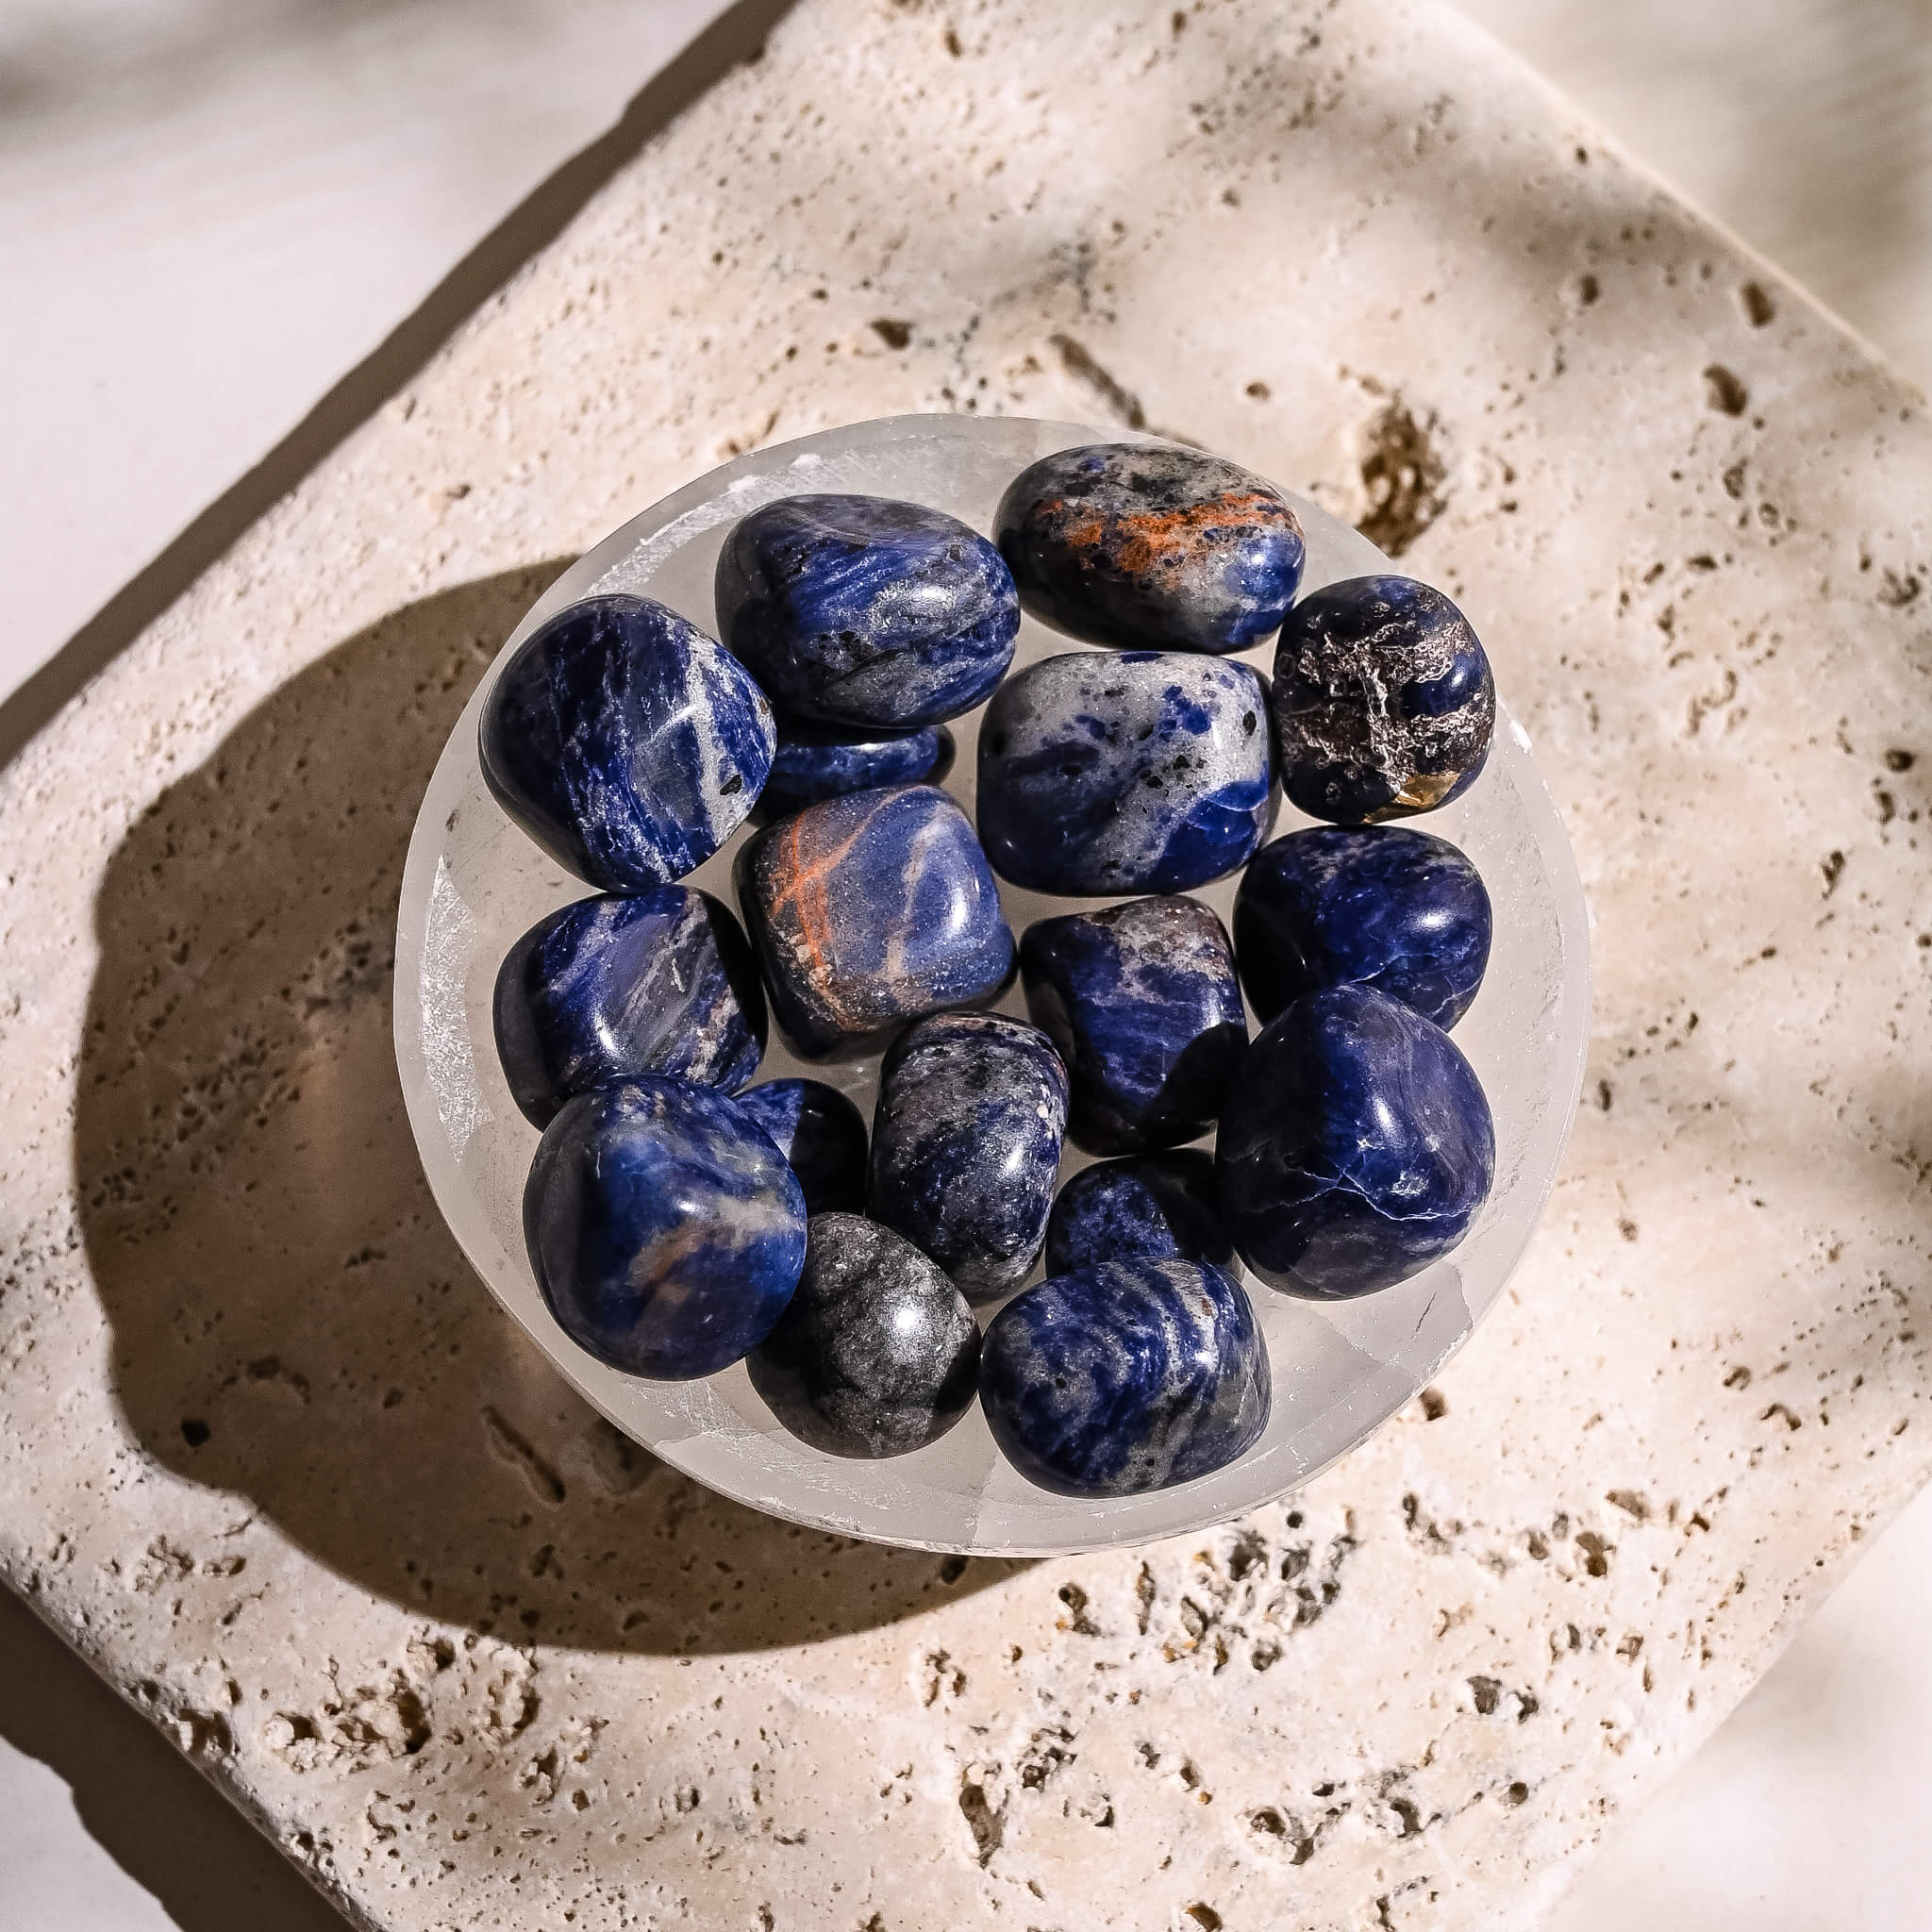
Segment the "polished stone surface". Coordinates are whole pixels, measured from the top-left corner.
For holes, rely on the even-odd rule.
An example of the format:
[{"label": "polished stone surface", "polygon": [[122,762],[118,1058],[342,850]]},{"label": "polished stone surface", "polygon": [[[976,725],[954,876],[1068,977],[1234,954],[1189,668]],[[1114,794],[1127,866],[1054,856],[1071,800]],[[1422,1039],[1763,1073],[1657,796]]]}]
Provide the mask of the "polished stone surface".
[{"label": "polished stone surface", "polygon": [[1209,1474],[1234,1460],[1258,1438],[1268,1419],[1272,1389],[1268,1353],[1243,1290],[1223,1270],[1185,1259],[1144,1259],[1102,1262],[1040,1283],[1004,1307],[987,1330],[981,1371],[981,1401],[995,1440],[1008,1459],[1031,1481],[1060,1493],[1115,1496],[1160,1489]]},{"label": "polished stone surface", "polygon": [[954,517],[923,506],[873,496],[826,494],[787,497],[747,514],[725,541],[717,567],[716,598],[720,635],[781,708],[802,715],[878,726],[931,724],[974,708],[991,693],[1011,662],[1021,608],[1008,566],[992,544]]},{"label": "polished stone surface", "polygon": [[1020,962],[1029,1013],[1054,1041],[1069,1070],[1072,1087],[1070,1131],[1078,1145],[1098,1154],[1127,1154],[1177,1145],[1199,1136],[1213,1123],[1248,1041],[1233,951],[1218,915],[1196,899],[1164,896],[1036,922],[1021,937]]},{"label": "polished stone surface", "polygon": [[673,1381],[708,1375],[735,1362],[767,1335],[792,1294],[806,1253],[806,1211],[799,1186],[771,1139],[726,1095],[679,1080],[647,1076],[572,1099],[544,1130],[525,1194],[525,1231],[531,1262],[546,1304],[572,1341],[602,1361],[628,1374]]},{"label": "polished stone surface", "polygon": [[709,895],[682,886],[667,886],[631,896],[607,896],[577,902],[541,919],[510,949],[498,974],[493,1000],[494,1040],[518,1108],[538,1126],[545,1125],[570,1096],[635,1074],[655,1073],[734,1091],[756,1074],[767,1035],[766,1005],[755,958],[730,909]]},{"label": "polished stone surface", "polygon": [[1453,1027],[1476,996],[1490,956],[1493,925],[1490,896],[1474,863],[1450,841],[1407,826],[1307,827],[1269,842],[1246,867],[1232,912],[1235,950],[1243,988],[1263,1024],[1299,995],[1329,985],[1364,984],[1400,1000],[1443,1028]]},{"label": "polished stone surface", "polygon": [[1043,1264],[1049,1277],[1111,1260],[1181,1258],[1234,1270],[1237,1254],[1222,1218],[1213,1155],[1204,1150],[1183,1149],[1090,1165],[1073,1175],[1058,1191],[1049,1219]]},{"label": "polished stone surface", "polygon": [[1044,892],[1097,895],[1181,891],[1208,882],[1244,862],[1264,836],[1270,814],[1271,762],[1265,692],[1259,676],[1246,664],[1178,654],[1079,652],[1055,657],[1031,666],[1005,683],[982,720],[978,758],[978,825],[990,858],[1002,877]]},{"label": "polished stone surface", "polygon": [[1296,515],[1272,484],[1224,458],[1188,448],[1102,443],[1059,452],[1032,464],[1008,488],[995,518],[995,534],[1029,614],[1083,641],[1128,647],[1228,653],[1257,645],[1278,628],[1300,582],[1306,548]]},{"label": "polished stone surface", "polygon": [[879,727],[828,724],[780,712],[777,717],[777,750],[756,810],[759,822],[767,822],[826,798],[889,784],[942,781],[954,759],[955,748],[951,734],[941,724],[896,732]]},{"label": "polished stone surface", "polygon": [[735,1095],[737,1103],[768,1134],[791,1166],[802,1190],[808,1216],[837,1211],[856,1213],[863,1209],[868,1170],[868,1130],[860,1110],[841,1091],[820,1081],[783,1077],[750,1088]]},{"label": "polished stone surface", "polygon": [[739,662],[687,621],[655,600],[625,594],[584,598],[559,612],[522,644],[496,681],[480,720],[478,744],[483,774],[497,802],[537,842],[572,872],[607,891],[636,891],[681,878],[715,852],[745,818],[766,779],[776,740],[771,705]]},{"label": "polished stone surface", "polygon": [[1307,995],[1286,1009],[1253,1043],[1221,1118],[1216,1158],[1225,1221],[1245,1263],[1270,1285],[1310,1299],[1343,1299],[1373,1292],[1414,1274],[1460,1241],[1491,1191],[1496,1151],[1490,1109],[1475,1073],[1447,1035],[1401,1003],[1367,988],[1339,987]]},{"label": "polished stone surface", "polygon": [[1442,592],[1411,578],[1385,574],[1330,584],[1297,605],[1283,626],[1274,659],[1271,705],[1281,783],[1290,801],[1311,816],[1343,824],[1376,822],[1431,810],[1461,795],[1482,772],[1493,728],[1496,695],[1488,657],[1465,617]]},{"label": "polished stone surface", "polygon": [[996,1298],[1023,1282],[1041,1251],[1053,1197],[1067,1113],[1069,1081],[1059,1057],[1044,1034],[1020,1021],[983,1013],[945,1013],[924,1021],[902,1035],[885,1059],[874,1128],[868,1212],[931,1256],[974,1301]]},{"label": "polished stone surface", "polygon": [[901,1235],[855,1214],[830,1213],[810,1219],[805,1265],[794,1294],[774,1330],[748,1358],[752,1384],[786,1427],[810,1444],[837,1456],[880,1457],[904,1454],[943,1435],[971,1406],[976,1388],[981,1336],[967,1300],[941,1268]]},{"label": "polished stone surface", "polygon": [[930,786],[874,789],[824,801],[757,833],[739,857],[736,878],[747,926],[762,960],[778,1023],[803,1052],[819,1056],[878,1030],[948,1007],[970,1004],[996,991],[1012,969],[1013,944],[988,861],[962,809],[945,793]]}]

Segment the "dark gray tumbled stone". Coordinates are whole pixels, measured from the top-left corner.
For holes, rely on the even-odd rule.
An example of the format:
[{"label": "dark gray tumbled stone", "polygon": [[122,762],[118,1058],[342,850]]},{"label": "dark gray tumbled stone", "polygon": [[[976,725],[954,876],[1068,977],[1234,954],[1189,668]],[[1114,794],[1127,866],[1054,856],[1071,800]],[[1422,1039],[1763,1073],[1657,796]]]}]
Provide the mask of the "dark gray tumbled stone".
[{"label": "dark gray tumbled stone", "polygon": [[815,1448],[848,1457],[887,1457],[909,1452],[945,1433],[971,1404],[975,1391],[981,1337],[967,1302],[943,1271],[901,1236],[859,1216],[832,1212],[809,1221],[805,1268],[785,1314],[747,1364],[754,1387],[787,1428]]}]

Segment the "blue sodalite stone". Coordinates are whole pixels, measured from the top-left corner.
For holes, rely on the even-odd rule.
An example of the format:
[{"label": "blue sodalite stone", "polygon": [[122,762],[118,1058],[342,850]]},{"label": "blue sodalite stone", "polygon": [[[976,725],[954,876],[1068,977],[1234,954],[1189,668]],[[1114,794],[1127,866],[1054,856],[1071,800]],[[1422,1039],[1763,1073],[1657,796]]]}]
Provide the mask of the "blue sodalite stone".
[{"label": "blue sodalite stone", "polygon": [[906,1237],[946,1271],[970,1299],[994,1299],[1024,1280],[1041,1248],[1067,1121],[1067,1073],[1048,1038],[1025,1023],[985,1013],[946,1013],[923,1021],[899,1037],[885,1059],[874,1124],[868,1212]]},{"label": "blue sodalite stone", "polygon": [[887,1457],[915,1450],[949,1430],[974,1398],[981,1343],[978,1327],[964,1296],[937,1265],[899,1234],[853,1214],[829,1214],[810,1220],[806,1263],[796,1291],[774,1330],[748,1358],[751,1383],[785,1427],[818,1449],[847,1457]]},{"label": "blue sodalite stone", "polygon": [[1070,1130],[1077,1144],[1096,1154],[1124,1154],[1173,1146],[1198,1137],[1214,1121],[1248,1040],[1233,951],[1214,911],[1192,898],[1160,897],[1037,922],[1024,933],[1019,957],[1029,1013],[1053,1041],[1069,1069],[1072,1086]]},{"label": "blue sodalite stone", "polygon": [[1049,1277],[1112,1260],[1182,1258],[1233,1271],[1236,1252],[1222,1218],[1213,1155],[1202,1150],[1184,1150],[1095,1164],[1077,1172],[1059,1191],[1048,1223],[1044,1265]]},{"label": "blue sodalite stone", "polygon": [[607,891],[635,891],[675,881],[708,858],[745,818],[766,779],[776,739],[772,707],[741,664],[675,612],[651,600],[625,594],[588,597],[558,612],[519,647],[490,691],[479,723],[479,756],[485,782],[504,810],[564,867]]},{"label": "blue sodalite stone", "polygon": [[981,723],[976,808],[980,835],[996,871],[1014,883],[1045,892],[1102,895],[1182,891],[1212,880],[1244,862],[1263,837],[1269,821],[1271,774],[1265,694],[1258,675],[1245,664],[1173,653],[1070,653],[1034,664],[1004,684]]},{"label": "blue sodalite stone", "polygon": [[494,1038],[517,1107],[541,1128],[572,1095],[643,1073],[675,1076],[733,1091],[757,1073],[767,1032],[765,1001],[752,950],[731,911],[706,893],[673,885],[632,896],[593,898],[563,908],[540,922],[511,948],[498,974],[493,1000]]},{"label": "blue sodalite stone", "polygon": [[1236,958],[1247,995],[1264,1024],[1301,994],[1333,985],[1364,984],[1401,1001],[1446,1030],[1465,1013],[1482,982],[1492,941],[1491,899],[1474,866],[1461,851],[1444,840],[1402,825],[1357,827],[1318,826],[1291,833],[1263,847],[1245,871],[1233,910]]},{"label": "blue sodalite stone", "polygon": [[1460,1241],[1490,1191],[1495,1167],[1491,1110],[1472,1067],[1446,1034],[1405,1005],[1371,989],[1339,986],[1307,995],[1289,1007],[1254,1041],[1222,1114],[1217,1152],[1224,1217],[1243,1258],[1256,1274],[1276,1288],[1311,1299],[1342,1299],[1376,1291],[1416,1274]]},{"label": "blue sodalite stone", "polygon": [[868,1168],[868,1134],[862,1113],[843,1093],[823,1082],[786,1077],[745,1090],[736,1096],[737,1103],[772,1138],[800,1183],[808,1215],[860,1211],[864,1204]]},{"label": "blue sodalite stone", "polygon": [[1116,443],[1066,450],[1035,462],[1008,488],[996,513],[995,533],[1027,611],[1057,629],[1093,643],[1221,654],[1248,649],[1277,630],[1300,583],[1305,557],[1304,536],[1293,511],[1274,486],[1227,460],[1191,449]]},{"label": "blue sodalite stone", "polygon": [[955,750],[952,735],[941,725],[894,733],[878,727],[827,724],[781,713],[777,717],[777,752],[758,805],[759,819],[768,821],[833,796],[889,784],[922,782],[940,783],[951,766]]},{"label": "blue sodalite stone", "polygon": [[823,1054],[885,1027],[990,995],[1004,984],[1012,967],[1013,942],[985,856],[961,808],[943,791],[923,785],[855,792],[817,804],[756,834],[740,855],[737,882],[747,925],[763,963],[778,1022],[802,1053]]},{"label": "blue sodalite stone", "polygon": [[1021,611],[1009,571],[994,546],[958,519],[918,505],[864,495],[791,496],[751,512],[733,529],[720,555],[715,580],[719,633],[779,706],[799,715],[876,725],[929,724],[974,708],[995,688],[1011,659]]},{"label": "blue sodalite stone", "polygon": [[1153,1491],[1206,1475],[1238,1458],[1261,1436],[1270,1411],[1271,1381],[1267,1351],[1245,1293],[1219,1268],[1179,1258],[1103,1262],[1046,1280],[1017,1297],[993,1319],[984,1341],[980,1381],[982,1404],[996,1442],[1017,1470],[1039,1486],[1066,1495],[1117,1496]]},{"label": "blue sodalite stone", "polygon": [[766,1337],[792,1294],[806,1252],[806,1214],[800,1188],[773,1142],[731,1099],[711,1088],[649,1075],[570,1099],[544,1131],[525,1191],[525,1231],[530,1260],[546,1305],[571,1340],[611,1368],[654,1379],[683,1380],[710,1374],[739,1359]]},{"label": "blue sodalite stone", "polygon": [[1372,823],[1412,815],[1445,805],[1467,790],[1483,769],[1493,733],[1496,692],[1484,647],[1457,607],[1439,591],[1406,576],[1375,575],[1332,584],[1304,599],[1285,623],[1276,650],[1271,703],[1282,784],[1291,802],[1313,817],[1342,824]]}]

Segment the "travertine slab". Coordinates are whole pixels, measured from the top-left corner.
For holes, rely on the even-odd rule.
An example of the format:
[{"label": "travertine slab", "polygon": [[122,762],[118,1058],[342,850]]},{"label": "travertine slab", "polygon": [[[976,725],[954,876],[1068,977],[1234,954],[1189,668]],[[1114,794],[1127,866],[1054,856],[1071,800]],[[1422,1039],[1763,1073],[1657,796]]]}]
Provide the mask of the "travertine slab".
[{"label": "travertine slab", "polygon": [[[1922,402],[1788,289],[1648,183],[1455,17],[1363,0],[1145,6],[816,0],[609,188],[574,230],[54,724],[6,775],[0,1321],[0,1569],[371,1925],[1491,1927],[1529,1924],[1610,1817],[1713,1725],[1928,1462],[1931,884],[1920,847],[1932,743],[1932,447]],[[892,410],[952,407],[1150,420],[1325,497],[1466,602],[1570,823],[1596,913],[1597,1053],[1565,1183],[1512,1295],[1436,1391],[1305,1496],[1213,1535],[1128,1555],[1007,1567],[848,1545],[721,1504],[633,1452],[558,1387],[468,1278],[417,1177],[387,1043],[391,908],[415,799],[473,677],[557,563],[685,477],[751,441]]]}]

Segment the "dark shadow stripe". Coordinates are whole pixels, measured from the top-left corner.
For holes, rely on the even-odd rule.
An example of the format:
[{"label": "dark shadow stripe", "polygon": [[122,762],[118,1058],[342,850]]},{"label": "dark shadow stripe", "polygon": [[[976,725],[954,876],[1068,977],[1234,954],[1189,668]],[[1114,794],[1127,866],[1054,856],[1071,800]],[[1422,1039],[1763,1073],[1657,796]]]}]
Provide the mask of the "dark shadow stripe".
[{"label": "dark shadow stripe", "polygon": [[739,0],[648,81],[608,132],[561,164],[463,256],[413,311],[325,394],[267,455],[205,508],[0,706],[0,767],[7,765],[62,706],[165,611],[255,524],[426,364],[459,327],[523,265],[558,237],[598,191],[668,125],[737,65],[758,58],[768,36],[795,0]]}]

